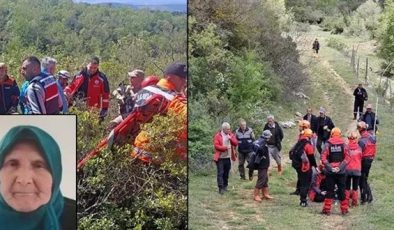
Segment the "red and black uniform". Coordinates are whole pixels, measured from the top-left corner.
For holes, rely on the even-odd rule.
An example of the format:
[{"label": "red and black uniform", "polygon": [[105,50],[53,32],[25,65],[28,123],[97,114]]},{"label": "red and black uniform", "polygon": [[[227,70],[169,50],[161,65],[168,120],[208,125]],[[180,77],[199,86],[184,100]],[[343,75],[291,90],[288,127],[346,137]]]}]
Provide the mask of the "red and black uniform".
[{"label": "red and black uniform", "polygon": [[[338,198],[341,202],[341,210],[343,214],[348,213],[348,205],[345,198],[346,174],[346,166],[349,160],[347,149],[344,142],[341,137],[331,137],[327,142],[326,146],[322,154],[322,162],[325,167],[326,171],[327,194],[324,201],[323,212],[325,214],[330,214],[331,210],[331,206],[335,195],[334,192],[335,186],[336,184],[338,188],[337,195],[338,193]],[[337,167],[340,171],[334,171]]]},{"label": "red and black uniform", "polygon": [[[346,184],[346,188],[345,195],[349,203],[350,196],[352,200],[352,205],[355,206],[357,205],[359,180],[361,175],[361,165],[362,151],[360,147],[356,141],[354,140],[349,140],[349,144],[345,147],[348,149],[349,157],[349,162],[346,169],[347,175]],[[352,187],[352,192],[351,190]]]},{"label": "red and black uniform", "polygon": [[325,194],[322,194],[323,191],[327,191],[327,187],[325,179],[326,177],[323,172],[324,171],[319,172],[316,170],[315,169],[312,175],[312,180],[310,190],[308,196],[309,196],[309,200],[315,202],[323,202],[325,198]]},{"label": "red and black uniform", "polygon": [[373,199],[371,190],[368,181],[369,172],[373,161],[376,154],[376,137],[368,132],[368,131],[365,130],[361,132],[361,137],[358,143],[362,150],[361,171],[360,183],[361,201],[362,204],[366,202],[371,202]]},{"label": "red and black uniform", "polygon": [[108,80],[104,73],[97,71],[94,75],[89,75],[86,69],[82,71],[81,70],[80,74],[76,75],[70,85],[67,86],[64,90],[67,96],[71,97],[75,96],[80,99],[86,99],[87,105],[89,107],[96,107],[101,109],[100,116],[106,116],[108,110],[109,104],[109,97],[110,93]]},{"label": "red and black uniform", "polygon": [[297,179],[298,177],[297,184],[299,185],[300,199],[301,205],[306,206],[308,191],[311,183],[312,177],[312,170],[311,166],[317,167],[316,162],[314,154],[314,148],[310,142],[309,138],[302,135],[301,137],[293,149],[293,154],[291,159],[292,161],[292,166],[297,172]]}]

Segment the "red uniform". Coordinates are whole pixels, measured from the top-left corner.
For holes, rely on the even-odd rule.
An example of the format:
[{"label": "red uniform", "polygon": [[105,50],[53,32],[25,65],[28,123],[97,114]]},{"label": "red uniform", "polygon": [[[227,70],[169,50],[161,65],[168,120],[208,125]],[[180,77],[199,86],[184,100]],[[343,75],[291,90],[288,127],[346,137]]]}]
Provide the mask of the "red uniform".
[{"label": "red uniform", "polygon": [[[349,155],[349,161],[346,169],[347,173],[346,186],[345,197],[346,195],[347,202],[349,202],[351,196],[352,200],[352,205],[355,206],[357,205],[359,180],[361,175],[361,166],[362,152],[361,148],[355,140],[349,140],[349,144],[346,147],[348,151]],[[351,189],[352,186],[352,191]]]},{"label": "red uniform", "polygon": [[358,144],[359,144],[362,150],[361,173],[360,182],[359,187],[360,185],[361,197],[361,203],[369,202],[373,201],[372,192],[368,183],[368,178],[370,169],[373,161],[376,154],[376,137],[369,133],[369,132],[365,130],[361,132],[361,137]]},{"label": "red uniform", "polygon": [[102,109],[107,110],[109,106],[109,96],[110,94],[108,81],[106,77],[102,72],[98,71],[93,75],[89,77],[86,69],[74,78],[70,85],[67,86],[64,90],[67,96],[71,97],[75,95],[80,98],[87,98],[87,107],[96,107]]},{"label": "red uniform", "polygon": [[[324,199],[324,195],[321,194],[324,180],[325,180],[325,176],[323,173],[315,172],[317,173],[313,175],[312,179],[311,188],[308,195],[309,196],[309,200],[316,202],[322,202]],[[325,187],[324,189],[326,189]]]}]

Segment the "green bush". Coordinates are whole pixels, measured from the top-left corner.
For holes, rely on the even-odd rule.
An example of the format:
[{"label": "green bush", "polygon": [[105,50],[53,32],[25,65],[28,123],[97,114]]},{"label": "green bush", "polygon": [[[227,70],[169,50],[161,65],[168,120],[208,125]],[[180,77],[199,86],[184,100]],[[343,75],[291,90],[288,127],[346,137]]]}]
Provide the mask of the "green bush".
[{"label": "green bush", "polygon": [[346,45],[341,39],[333,37],[329,37],[327,40],[327,46],[335,49],[339,51],[344,52],[347,47]]}]

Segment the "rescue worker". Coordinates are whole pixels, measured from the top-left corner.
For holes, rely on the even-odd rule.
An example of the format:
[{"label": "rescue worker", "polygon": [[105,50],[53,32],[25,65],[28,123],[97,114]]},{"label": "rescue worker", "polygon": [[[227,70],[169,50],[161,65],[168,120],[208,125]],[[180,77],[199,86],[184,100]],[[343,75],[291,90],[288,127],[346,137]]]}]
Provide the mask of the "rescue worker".
[{"label": "rescue worker", "polygon": [[236,155],[235,149],[238,144],[238,142],[235,135],[231,132],[231,128],[229,123],[225,122],[222,125],[221,130],[214,135],[214,150],[215,150],[213,159],[216,164],[217,168],[217,183],[219,191],[218,190],[219,194],[223,195],[227,191],[229,174],[231,167],[231,160],[235,161],[237,156]]},{"label": "rescue worker", "polygon": [[297,183],[299,184],[300,206],[305,207],[307,206],[307,197],[312,178],[312,167],[317,167],[316,162],[314,154],[314,149],[310,141],[313,134],[312,130],[308,128],[308,129],[303,130],[302,134],[296,145],[293,147],[291,155],[292,166],[297,172],[297,179],[298,177]]},{"label": "rescue worker", "polygon": [[[304,130],[306,129],[310,129],[310,125],[309,121],[305,120],[301,120],[298,122],[299,134],[297,138],[297,143],[302,138]],[[300,195],[300,182],[297,176],[296,190],[295,191],[290,193],[289,195]],[[289,154],[289,159],[291,159],[291,155],[293,150],[296,145],[296,144],[290,149]],[[292,167],[296,170],[297,173],[297,168]]]},{"label": "rescue worker", "polygon": [[107,78],[104,73],[99,70],[99,64],[100,62],[98,57],[91,57],[86,67],[79,74],[75,76],[71,83],[66,87],[64,91],[69,101],[74,97],[82,100],[86,100],[87,106],[91,108],[95,107],[96,108],[100,109],[100,114],[99,116],[101,120],[107,116],[109,104],[109,86]]},{"label": "rescue worker", "polygon": [[367,202],[369,203],[373,201],[373,197],[368,181],[369,172],[373,161],[375,157],[376,153],[376,137],[367,131],[367,124],[364,122],[358,122],[357,128],[361,136],[358,143],[361,148],[362,152],[361,169],[360,186],[361,198],[361,204]]},{"label": "rescue worker", "polygon": [[345,194],[348,205],[349,203],[350,197],[352,200],[351,206],[357,206],[358,202],[358,193],[359,181],[361,174],[361,168],[362,150],[358,143],[358,135],[356,131],[354,131],[349,133],[348,138],[347,150],[349,154],[349,161],[346,168],[347,179],[346,180],[346,189]]},{"label": "rescue worker", "polygon": [[38,58],[34,56],[30,56],[23,60],[21,71],[22,74],[28,82],[28,86],[26,90],[26,110],[28,114],[59,114],[61,106],[61,101],[55,79],[52,75],[48,75],[47,73],[41,72],[41,64]]},{"label": "rescue worker", "polygon": [[17,113],[17,108],[19,101],[19,94],[20,94],[18,86],[14,78],[13,77],[8,75],[7,72],[7,65],[4,63],[0,63],[0,114],[10,114]]},{"label": "rescue worker", "polygon": [[282,148],[281,141],[282,141],[284,136],[283,133],[282,129],[279,125],[274,119],[274,115],[271,115],[267,116],[267,122],[264,127],[263,130],[269,130],[272,134],[271,138],[267,141],[267,144],[270,154],[276,162],[277,164],[279,176],[280,175],[282,174],[281,153],[280,152]]},{"label": "rescue worker", "polygon": [[373,134],[374,130],[375,132],[378,130],[376,125],[376,129],[375,127],[375,122],[377,126],[379,124],[379,120],[374,112],[372,112],[372,104],[368,104],[366,107],[366,112],[360,117],[360,121],[362,121],[366,123],[367,125],[367,131],[368,131]]},{"label": "rescue worker", "polygon": [[313,169],[311,186],[309,192],[308,196],[310,201],[315,202],[323,202],[326,196],[327,192],[326,176],[324,174],[324,170],[323,165],[319,165],[318,167],[314,168]]},{"label": "rescue worker", "polygon": [[[245,166],[244,168],[245,161],[249,161],[250,154],[253,152],[253,143],[255,140],[255,136],[252,128],[248,127],[245,120],[244,119],[240,119],[240,126],[235,132],[236,137],[238,141],[238,152],[239,162],[238,169],[242,180],[246,180],[245,175]],[[249,170],[248,177],[249,175],[249,180],[252,180],[253,174],[253,170]]]},{"label": "rescue worker", "polygon": [[331,208],[335,194],[335,185],[337,185],[337,194],[340,201],[340,205],[341,213],[344,215],[348,213],[348,204],[345,196],[346,178],[346,166],[349,161],[349,156],[343,140],[341,137],[341,130],[336,127],[331,130],[331,136],[326,145],[321,158],[326,172],[327,194],[324,200],[324,204],[322,214],[330,215],[331,211]]},{"label": "rescue worker", "polygon": [[258,177],[254,191],[254,200],[258,202],[262,202],[260,195],[260,189],[262,192],[263,198],[268,199],[273,199],[273,197],[269,195],[268,180],[268,169],[270,165],[270,161],[269,150],[267,145],[267,141],[271,138],[272,134],[271,134],[270,130],[264,130],[260,138],[254,143],[253,150],[248,166],[250,170],[258,169]]},{"label": "rescue worker", "polygon": [[318,118],[317,119],[316,131],[317,135],[317,140],[316,147],[320,155],[322,152],[322,144],[325,145],[330,136],[330,132],[335,126],[330,117],[326,116],[326,110],[322,107],[320,107],[319,114],[320,114]]},{"label": "rescue worker", "polygon": [[353,95],[355,97],[353,114],[354,114],[353,120],[356,120],[358,114],[362,114],[363,113],[364,101],[366,101],[368,100],[368,96],[367,91],[363,87],[361,83],[360,83],[356,89],[354,90]]},{"label": "rescue worker", "polygon": [[316,38],[314,42],[313,43],[313,47],[312,48],[315,52],[317,55],[320,48],[320,44],[317,38]]},{"label": "rescue worker", "polygon": [[176,62],[168,66],[164,73],[164,78],[160,80],[157,84],[146,87],[139,91],[136,96],[136,102],[133,111],[118,125],[112,130],[110,134],[99,143],[97,147],[81,160],[79,162],[77,168],[80,169],[91,158],[97,155],[103,149],[108,146],[110,147],[114,144],[121,145],[128,143],[135,146],[131,154],[132,158],[137,158],[146,163],[160,163],[160,161],[155,162],[155,159],[152,159],[152,153],[158,153],[162,149],[150,149],[149,142],[155,139],[150,140],[147,136],[145,131],[141,128],[142,124],[151,122],[155,115],[163,115],[178,116],[186,122],[179,124],[181,127],[179,134],[176,138],[175,147],[175,153],[181,160],[186,160],[187,156],[187,150],[186,146],[187,140],[187,127],[186,123],[187,109],[187,101],[181,94],[181,90],[185,87],[187,79],[187,69],[185,64]]}]

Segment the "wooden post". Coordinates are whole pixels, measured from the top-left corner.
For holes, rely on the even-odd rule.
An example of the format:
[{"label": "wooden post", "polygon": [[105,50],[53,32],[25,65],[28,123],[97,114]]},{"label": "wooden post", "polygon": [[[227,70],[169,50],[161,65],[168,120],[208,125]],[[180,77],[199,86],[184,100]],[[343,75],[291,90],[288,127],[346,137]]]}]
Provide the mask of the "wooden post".
[{"label": "wooden post", "polygon": [[368,57],[366,57],[366,63],[365,78],[365,84],[367,84],[368,80]]},{"label": "wooden post", "polygon": [[359,69],[360,57],[358,57],[357,65],[357,69],[356,74],[358,80],[359,77]]}]

